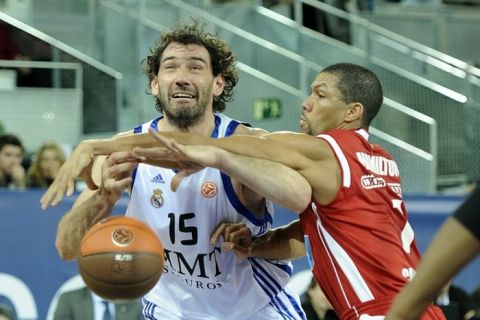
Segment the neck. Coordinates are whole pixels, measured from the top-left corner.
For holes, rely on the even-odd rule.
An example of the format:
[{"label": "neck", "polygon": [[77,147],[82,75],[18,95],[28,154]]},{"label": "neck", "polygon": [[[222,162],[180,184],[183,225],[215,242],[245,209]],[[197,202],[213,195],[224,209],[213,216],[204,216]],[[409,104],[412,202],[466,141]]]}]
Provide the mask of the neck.
[{"label": "neck", "polygon": [[165,115],[163,119],[161,119],[158,125],[159,131],[180,132],[184,132],[203,136],[207,136],[207,137],[211,135],[214,129],[215,124],[213,112],[207,111],[197,123],[189,127],[185,128],[180,128],[175,126],[171,123]]}]

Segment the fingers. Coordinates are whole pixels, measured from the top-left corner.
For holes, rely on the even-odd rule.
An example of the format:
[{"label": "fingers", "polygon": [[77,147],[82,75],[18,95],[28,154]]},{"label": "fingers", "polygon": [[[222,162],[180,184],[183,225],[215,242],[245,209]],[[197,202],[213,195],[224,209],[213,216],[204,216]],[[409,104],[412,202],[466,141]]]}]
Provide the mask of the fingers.
[{"label": "fingers", "polygon": [[226,223],[222,223],[214,230],[211,236],[210,242],[212,245],[216,244],[219,240],[220,236],[222,236],[227,225]]},{"label": "fingers", "polygon": [[247,243],[251,243],[252,234],[250,229],[243,223],[222,223],[214,230],[211,236],[210,242],[213,244],[217,243],[221,236],[223,236],[225,242],[233,242],[241,244]]},{"label": "fingers", "polygon": [[224,242],[221,247],[222,247],[222,249],[234,252],[237,255],[241,257],[246,258],[250,256],[250,246],[245,246],[236,244],[232,242]]},{"label": "fingers", "polygon": [[149,148],[139,148],[137,147],[133,149],[133,153],[136,155],[139,160],[144,162],[148,159],[153,160],[160,160],[167,159],[171,158],[172,152],[168,149],[163,147]]},{"label": "fingers", "polygon": [[170,186],[171,190],[174,192],[177,190],[181,182],[184,178],[193,174],[197,172],[203,168],[196,167],[195,168],[191,168],[183,169],[180,171],[172,178]]},{"label": "fingers", "polygon": [[163,137],[159,132],[152,128],[149,128],[149,133],[159,142],[163,145],[167,147],[170,143],[170,139]]},{"label": "fingers", "polygon": [[46,210],[49,205],[55,206],[61,201],[66,190],[66,186],[68,185],[69,181],[73,181],[73,178],[69,178],[68,172],[64,172],[60,170],[59,174],[52,184],[50,186],[41,198],[40,202],[42,210]]}]

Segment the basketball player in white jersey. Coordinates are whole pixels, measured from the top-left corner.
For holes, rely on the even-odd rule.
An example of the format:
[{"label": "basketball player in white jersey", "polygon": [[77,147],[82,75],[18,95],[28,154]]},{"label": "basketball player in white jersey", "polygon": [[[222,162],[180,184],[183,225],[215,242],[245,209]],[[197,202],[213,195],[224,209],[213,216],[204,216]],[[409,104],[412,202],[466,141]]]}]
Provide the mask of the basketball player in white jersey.
[{"label": "basketball player in white jersey", "polygon": [[[234,320],[257,319],[305,319],[298,297],[284,288],[292,271],[289,261],[240,258],[231,252],[223,250],[220,242],[210,244],[210,236],[215,227],[225,221],[245,223],[254,235],[260,236],[270,229],[273,217],[272,204],[249,187],[260,190],[255,179],[240,182],[232,179],[227,175],[236,162],[232,162],[219,169],[206,168],[188,176],[175,193],[169,189],[175,171],[142,163],[130,152],[113,152],[107,148],[103,154],[110,154],[109,158],[96,161],[93,170],[93,182],[90,178],[90,169],[84,172],[89,186],[95,190],[94,181],[101,187],[96,191],[87,189],[82,193],[74,206],[62,219],[58,228],[56,246],[63,259],[72,259],[78,255],[81,238],[90,226],[111,214],[113,207],[126,187],[132,189],[126,214],[146,222],[156,231],[164,246],[166,259],[164,271],[158,283],[143,299],[143,314],[146,319],[203,319],[230,319]],[[218,139],[231,135],[253,135],[266,134],[263,130],[253,129],[221,114],[232,95],[237,79],[234,56],[225,42],[205,32],[197,24],[180,27],[163,35],[160,43],[145,60],[145,70],[161,116],[134,129],[132,133],[146,133],[149,128],[160,131],[187,132]],[[271,182],[262,182],[262,186],[280,190],[272,199],[293,210],[301,210],[308,195],[309,186],[299,174],[283,165],[259,160],[251,162],[246,170],[253,168],[270,173]],[[59,200],[60,179],[54,182],[42,200],[43,207]],[[81,144],[73,153],[72,158],[80,157],[89,163],[95,152],[85,152]],[[280,181],[292,189],[278,188],[278,178],[272,179],[276,175],[281,175]],[[63,167],[63,178],[68,177],[67,171],[72,168],[70,162]],[[168,166],[175,164],[163,163]]]}]

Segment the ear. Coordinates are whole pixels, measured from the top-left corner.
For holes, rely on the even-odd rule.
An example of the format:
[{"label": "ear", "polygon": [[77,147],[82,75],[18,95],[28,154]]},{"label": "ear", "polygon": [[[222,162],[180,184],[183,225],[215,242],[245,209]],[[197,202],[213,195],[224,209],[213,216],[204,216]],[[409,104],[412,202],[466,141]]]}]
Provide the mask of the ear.
[{"label": "ear", "polygon": [[345,122],[350,123],[356,121],[362,121],[364,108],[362,104],[358,102],[354,102],[347,105],[347,110],[345,116]]},{"label": "ear", "polygon": [[152,94],[154,97],[158,97],[158,80],[157,76],[154,76],[150,83],[150,87]]},{"label": "ear", "polygon": [[213,91],[213,95],[216,96],[220,96],[222,93],[224,89],[225,83],[224,79],[222,75],[220,75],[214,78]]}]

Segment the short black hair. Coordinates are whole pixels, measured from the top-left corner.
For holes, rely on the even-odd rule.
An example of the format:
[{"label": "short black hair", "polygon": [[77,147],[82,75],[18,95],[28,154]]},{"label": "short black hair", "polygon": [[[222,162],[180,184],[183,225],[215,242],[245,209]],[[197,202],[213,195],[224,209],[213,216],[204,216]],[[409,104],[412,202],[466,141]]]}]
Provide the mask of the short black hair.
[{"label": "short black hair", "polygon": [[320,72],[330,73],[336,75],[338,79],[337,87],[342,95],[342,101],[348,104],[350,103],[357,102],[361,103],[364,107],[364,111],[362,121],[362,126],[369,126],[370,124],[377,114],[383,102],[383,89],[379,79],[371,70],[359,65],[348,63],[339,63],[328,66]]},{"label": "short black hair", "polygon": [[2,150],[5,145],[12,145],[20,147],[22,150],[23,152],[24,150],[24,148],[20,139],[16,136],[12,134],[5,134],[0,136],[0,151]]}]

